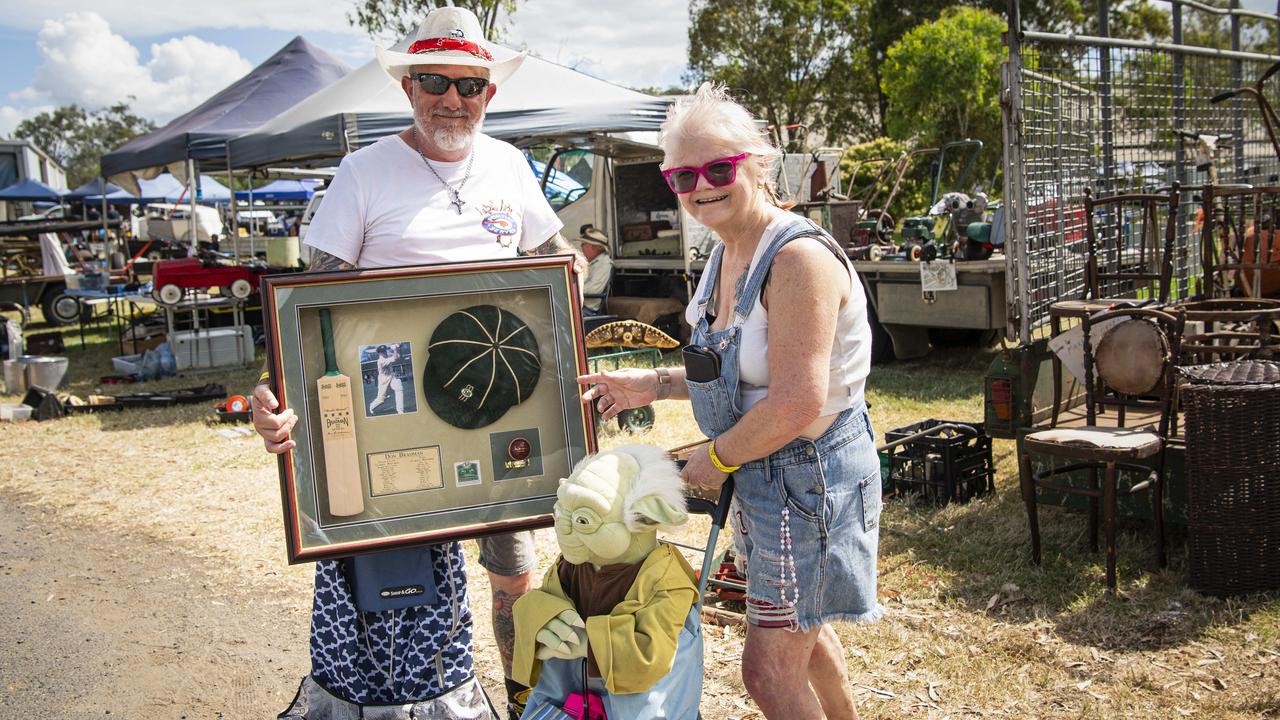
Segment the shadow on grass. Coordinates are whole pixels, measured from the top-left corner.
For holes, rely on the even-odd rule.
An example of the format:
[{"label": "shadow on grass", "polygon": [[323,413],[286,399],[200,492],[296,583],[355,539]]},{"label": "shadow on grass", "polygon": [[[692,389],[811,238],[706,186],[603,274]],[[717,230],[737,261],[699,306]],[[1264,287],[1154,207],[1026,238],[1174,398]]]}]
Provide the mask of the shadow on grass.
[{"label": "shadow on grass", "polygon": [[1086,515],[1052,506],[1040,506],[1043,564],[1032,565],[1026,512],[1016,483],[1005,483],[994,495],[962,505],[934,507],[906,498],[887,501],[882,536],[881,583],[910,595],[933,593],[943,603],[956,604],[1006,623],[1025,624],[1047,621],[1064,640],[1103,649],[1146,650],[1185,645],[1201,638],[1212,626],[1242,622],[1255,612],[1275,602],[1275,594],[1221,600],[1200,595],[1186,587],[1185,548],[1181,533],[1171,533],[1166,540],[1170,563],[1167,569],[1158,568],[1149,524],[1136,522],[1123,526],[1117,534],[1117,594],[1105,591],[1105,557],[1101,550],[1094,554],[1088,546]]},{"label": "shadow on grass", "polygon": [[994,348],[955,347],[937,349],[924,358],[912,361],[899,361],[873,366],[867,384],[870,393],[891,401],[895,399],[929,402],[948,402],[970,398],[983,393],[983,380],[986,371],[999,350]]}]

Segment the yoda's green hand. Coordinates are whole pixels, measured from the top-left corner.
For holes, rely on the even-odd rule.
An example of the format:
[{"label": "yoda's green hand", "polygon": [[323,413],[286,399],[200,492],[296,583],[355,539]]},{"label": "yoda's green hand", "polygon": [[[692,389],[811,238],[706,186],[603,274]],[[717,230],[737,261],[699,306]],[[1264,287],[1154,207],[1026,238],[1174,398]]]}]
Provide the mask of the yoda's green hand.
[{"label": "yoda's green hand", "polygon": [[535,635],[537,646],[535,657],[540,660],[555,658],[568,660],[587,656],[587,641],[585,623],[574,609],[566,609],[550,620]]}]

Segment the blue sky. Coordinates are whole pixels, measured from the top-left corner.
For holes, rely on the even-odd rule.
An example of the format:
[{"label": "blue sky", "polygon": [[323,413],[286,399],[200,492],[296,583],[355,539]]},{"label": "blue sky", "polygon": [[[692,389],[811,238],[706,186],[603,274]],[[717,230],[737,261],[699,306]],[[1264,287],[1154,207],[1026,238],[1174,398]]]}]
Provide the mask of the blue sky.
[{"label": "blue sky", "polygon": [[[162,123],[196,105],[267,58],[296,35],[302,35],[354,67],[370,60],[375,40],[348,25],[345,15],[355,0],[324,3],[297,0],[6,0],[0,29],[0,135],[5,135],[23,118],[72,101],[93,109],[131,97],[136,112]],[[529,0],[520,6],[508,28],[504,42],[602,78],[630,86],[678,84],[686,66],[688,0],[650,0],[640,3],[617,0]],[[390,45],[392,38],[379,38],[379,44]]]},{"label": "blue sky", "polygon": [[[135,112],[162,123],[195,106],[261,62],[299,33],[354,67],[372,58],[373,39],[348,24],[345,16],[356,1],[274,0],[4,0],[0,24],[0,136],[7,135],[21,119],[72,101],[93,109],[130,98]],[[678,85],[685,70],[689,0],[521,0],[504,42],[613,82],[634,87]],[[1245,7],[1266,12],[1275,11],[1275,0],[1244,0]],[[390,45],[393,38],[379,38],[379,44]]]}]

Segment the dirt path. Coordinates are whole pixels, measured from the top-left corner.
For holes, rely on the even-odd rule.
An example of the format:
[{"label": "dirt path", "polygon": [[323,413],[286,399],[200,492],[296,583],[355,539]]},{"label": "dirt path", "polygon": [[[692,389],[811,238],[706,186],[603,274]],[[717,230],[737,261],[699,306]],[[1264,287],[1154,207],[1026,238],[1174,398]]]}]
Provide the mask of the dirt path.
[{"label": "dirt path", "polygon": [[[253,437],[219,437],[204,408],[187,406],[0,427],[6,462],[0,462],[0,601],[8,608],[0,635],[0,718],[121,718],[150,720],[273,718],[287,705],[309,665],[307,646],[313,566],[288,566],[282,546],[277,466]],[[708,626],[703,714],[709,718],[753,716],[736,672],[742,638]],[[474,623],[476,673],[496,704],[502,708],[502,673],[490,625],[488,578],[478,571],[476,543],[465,543]],[[556,549],[553,533],[546,529],[539,536],[540,567],[548,566]],[[706,535],[705,520],[685,540]]]},{"label": "dirt path", "polygon": [[0,492],[0,603],[10,609],[0,641],[0,679],[6,716],[37,720],[44,718],[237,718],[272,717],[289,703],[294,684],[306,670],[307,613],[303,602],[273,598],[270,588],[229,584],[206,566],[208,562],[169,545],[134,537],[121,540],[91,527],[69,526],[28,499]]}]

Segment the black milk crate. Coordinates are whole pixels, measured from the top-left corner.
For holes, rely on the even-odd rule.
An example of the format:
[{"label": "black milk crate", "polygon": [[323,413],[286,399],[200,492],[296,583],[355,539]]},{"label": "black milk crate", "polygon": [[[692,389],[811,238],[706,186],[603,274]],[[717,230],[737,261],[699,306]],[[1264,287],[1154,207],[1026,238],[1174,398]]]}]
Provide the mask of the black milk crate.
[{"label": "black milk crate", "polygon": [[889,450],[889,478],[885,485],[893,495],[916,495],[933,503],[966,502],[976,496],[990,494],[994,491],[994,472],[991,437],[985,434],[983,424],[931,419],[886,432],[885,440],[887,445],[925,430],[947,424],[965,425],[973,428],[977,434],[971,434],[952,428],[905,443]]}]

